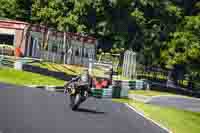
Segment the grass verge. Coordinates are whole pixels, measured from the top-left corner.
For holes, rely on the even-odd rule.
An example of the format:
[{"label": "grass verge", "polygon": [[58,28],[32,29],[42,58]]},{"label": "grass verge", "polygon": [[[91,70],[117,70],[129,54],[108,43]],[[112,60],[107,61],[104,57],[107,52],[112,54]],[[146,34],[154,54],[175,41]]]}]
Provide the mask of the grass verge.
[{"label": "grass verge", "polygon": [[15,70],[15,69],[1,67],[0,70],[0,82],[8,83],[12,84],[21,85],[63,85],[64,83],[64,81],[56,79],[51,77],[45,76],[42,75],[29,72]]},{"label": "grass verge", "polygon": [[39,63],[37,62],[35,63],[30,63],[30,65],[37,66],[41,68],[43,68],[47,69],[51,71],[59,72],[63,72],[69,75],[79,75],[83,69],[83,67],[74,65],[69,65],[57,64],[46,62]]},{"label": "grass verge", "polygon": [[158,96],[169,95],[176,95],[176,94],[164,92],[155,91],[149,90],[131,90],[130,89],[129,94],[134,94],[146,96],[150,96],[150,97],[154,96]]},{"label": "grass verge", "polygon": [[[80,75],[85,67],[76,65],[70,65],[58,64],[46,62],[38,63],[39,62],[35,63],[30,63],[30,65],[37,66],[41,68],[43,68],[47,69],[51,71],[62,72],[66,73],[68,75]],[[105,75],[105,71],[102,69],[94,68],[92,71],[92,75],[98,77],[104,77]]]},{"label": "grass verge", "polygon": [[137,109],[137,110],[142,111],[145,115],[159,123],[163,125],[169,129],[174,133],[199,133],[200,129],[199,122],[200,124],[200,112],[193,112],[180,110],[175,108],[167,107],[163,107],[155,105],[146,104],[127,99],[113,99],[114,102],[118,102],[127,103]]}]

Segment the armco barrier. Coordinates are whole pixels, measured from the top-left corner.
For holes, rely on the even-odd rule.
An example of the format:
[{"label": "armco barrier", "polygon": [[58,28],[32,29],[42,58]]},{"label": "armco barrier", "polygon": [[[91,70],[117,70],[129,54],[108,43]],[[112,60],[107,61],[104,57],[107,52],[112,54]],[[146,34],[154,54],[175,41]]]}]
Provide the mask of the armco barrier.
[{"label": "armco barrier", "polygon": [[148,81],[151,83],[151,90],[159,91],[164,92],[168,92],[172,93],[177,94],[188,96],[199,98],[200,98],[200,90],[199,92],[190,90],[186,88],[182,88],[178,86],[172,87],[167,87],[166,83],[157,83],[152,81]]}]

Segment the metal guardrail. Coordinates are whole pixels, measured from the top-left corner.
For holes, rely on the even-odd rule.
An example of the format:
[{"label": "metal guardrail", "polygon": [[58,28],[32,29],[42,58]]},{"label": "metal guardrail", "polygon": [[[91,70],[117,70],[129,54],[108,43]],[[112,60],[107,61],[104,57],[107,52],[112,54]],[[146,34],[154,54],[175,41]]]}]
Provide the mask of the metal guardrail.
[{"label": "metal guardrail", "polygon": [[[138,75],[137,73],[137,78],[142,79],[147,79],[151,81],[161,82],[164,83],[162,82],[166,83],[167,81],[168,75],[162,74],[164,73],[160,74],[158,71],[158,73],[154,72],[144,72],[143,71],[143,74],[139,73]],[[200,81],[200,77],[196,76],[198,77],[193,77],[193,81],[191,78],[189,81],[189,79],[185,77],[185,78],[181,80],[177,80],[176,82],[177,86],[179,86],[183,88],[186,88],[194,90],[200,90],[200,84],[197,82]],[[148,75],[150,73],[152,74]],[[144,74],[145,73],[147,74],[145,74]],[[175,80],[174,81],[175,83]]]},{"label": "metal guardrail", "polygon": [[21,63],[24,64],[36,62],[40,62],[43,60],[35,58],[23,57],[18,57],[10,56],[0,55],[0,65],[8,67],[12,67],[13,68],[14,67],[14,63],[17,61],[23,62]]},{"label": "metal guardrail", "polygon": [[8,60],[8,59],[3,57],[2,55],[0,58],[0,65],[9,67],[13,67],[14,65],[14,61],[10,60]]},{"label": "metal guardrail", "polygon": [[199,91],[194,91],[188,88],[184,88],[180,86],[176,85],[172,85],[172,86],[166,84],[168,83],[161,83],[154,81],[152,81],[148,80],[148,83],[150,83],[151,89],[152,90],[154,90],[164,92],[168,92],[178,94],[189,96],[200,98],[200,88]]}]

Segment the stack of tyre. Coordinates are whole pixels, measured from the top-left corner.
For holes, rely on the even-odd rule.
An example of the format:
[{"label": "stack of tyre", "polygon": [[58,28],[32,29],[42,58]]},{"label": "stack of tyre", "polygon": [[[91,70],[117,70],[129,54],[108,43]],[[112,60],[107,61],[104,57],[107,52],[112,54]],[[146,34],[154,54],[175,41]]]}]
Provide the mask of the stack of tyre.
[{"label": "stack of tyre", "polygon": [[134,87],[134,83],[133,83],[130,81],[115,80],[113,82],[113,88],[112,86],[113,90],[113,98],[127,98],[128,97],[128,93],[130,89]]},{"label": "stack of tyre", "polygon": [[93,96],[99,98],[112,98],[112,92],[113,90],[110,86],[109,88],[105,88],[99,89],[93,88],[93,92],[92,90],[93,93]]},{"label": "stack of tyre", "polygon": [[112,97],[115,98],[120,98],[121,96],[121,91],[122,87],[121,89],[122,81],[120,80],[113,80],[112,84],[113,83],[112,89],[113,89]]},{"label": "stack of tyre", "polygon": [[122,83],[121,87],[124,89],[135,90],[139,90],[144,89],[144,81],[142,80],[128,80],[130,81],[126,80],[128,81],[122,81],[121,85]]},{"label": "stack of tyre", "polygon": [[128,97],[128,94],[129,90],[139,90],[144,89],[144,81],[142,80],[114,80],[113,83],[113,97],[116,98],[124,98]]}]

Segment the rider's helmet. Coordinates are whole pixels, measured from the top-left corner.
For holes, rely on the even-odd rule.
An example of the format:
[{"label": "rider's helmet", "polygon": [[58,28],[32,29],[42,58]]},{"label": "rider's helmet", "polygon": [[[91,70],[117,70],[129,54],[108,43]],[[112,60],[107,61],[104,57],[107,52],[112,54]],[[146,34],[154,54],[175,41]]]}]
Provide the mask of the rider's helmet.
[{"label": "rider's helmet", "polygon": [[83,68],[83,71],[81,75],[81,81],[84,82],[89,82],[89,71],[86,67],[84,70]]}]

